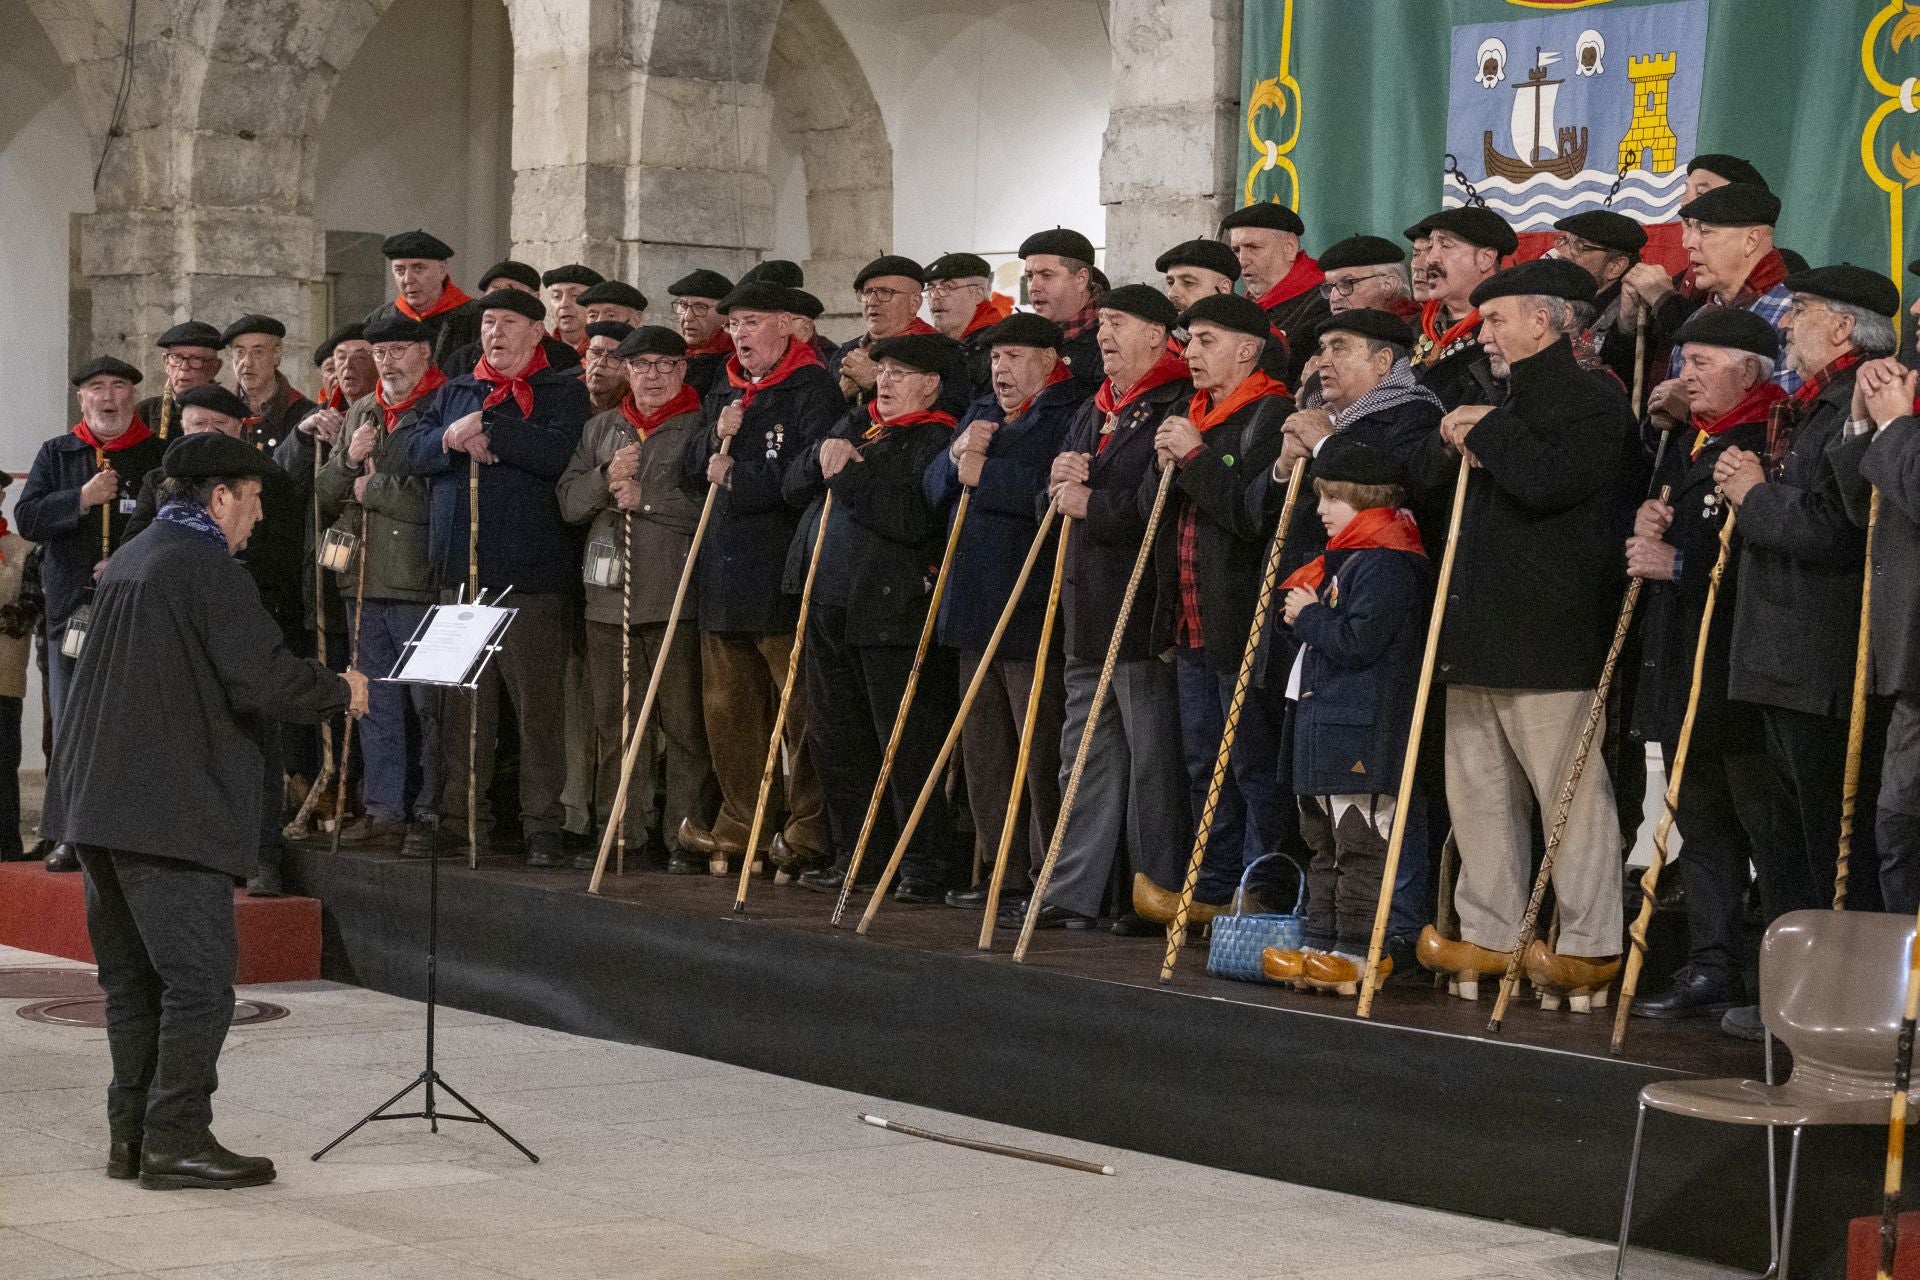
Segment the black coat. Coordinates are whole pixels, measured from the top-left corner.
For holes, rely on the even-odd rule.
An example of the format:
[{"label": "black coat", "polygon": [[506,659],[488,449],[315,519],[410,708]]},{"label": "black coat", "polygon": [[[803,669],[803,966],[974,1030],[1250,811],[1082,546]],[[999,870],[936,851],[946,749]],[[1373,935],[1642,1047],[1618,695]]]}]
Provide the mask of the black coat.
[{"label": "black coat", "polygon": [[1103,359],[1097,344],[1098,325],[1090,323],[1083,332],[1066,340],[1060,349],[1061,362],[1066,364],[1082,395],[1091,397],[1106,378]]},{"label": "black coat", "polygon": [[1280,344],[1271,350],[1273,358],[1263,362],[1263,368],[1273,376],[1284,378],[1289,388],[1298,389],[1305,364],[1315,351],[1314,327],[1331,313],[1329,300],[1321,296],[1315,287],[1266,309],[1270,326]]},{"label": "black coat", "polygon": [[[1472,428],[1464,443],[1483,465],[1470,478],[1440,645],[1437,678],[1443,682],[1503,689],[1565,690],[1594,688],[1614,629],[1625,579],[1617,515],[1618,473],[1634,419],[1614,379],[1580,369],[1565,338],[1512,366],[1507,399]],[[1449,486],[1460,463],[1436,432],[1414,458],[1414,487],[1431,491]]]},{"label": "black coat", "polygon": [[685,384],[694,387],[704,402],[717,391],[724,391],[728,386],[726,368],[734,352],[730,346],[723,350],[690,355],[684,379]]},{"label": "black coat", "polygon": [[250,875],[258,844],[264,763],[261,744],[278,722],[316,723],[347,705],[345,680],[287,649],[279,628],[261,605],[247,570],[201,534],[166,522],[149,528],[114,556],[101,582],[86,648],[78,662],[49,773],[43,831],[56,840],[179,859],[240,878]]},{"label": "black coat", "polygon": [[1743,501],[1736,526],[1741,540],[1741,594],[1736,610],[1729,694],[1737,699],[1819,715],[1845,716],[1849,710],[1858,636],[1865,544],[1864,530],[1849,517],[1828,446],[1841,439],[1850,408],[1856,370],[1851,369],[1831,379],[1806,411],[1777,480],[1754,487]]},{"label": "black coat", "polygon": [[1871,691],[1877,695],[1920,695],[1920,416],[1905,416],[1877,432],[1836,443],[1828,450],[1850,515],[1861,528],[1867,523],[1871,485],[1879,487],[1882,502],[1875,534],[1870,656]]},{"label": "black coat", "polygon": [[[964,383],[969,411],[981,397],[988,396],[992,391],[991,358],[992,348],[986,337],[994,326],[986,325],[963,336],[960,342],[960,369],[957,375]],[[1081,386],[1078,391],[1081,398],[1090,393],[1088,388]]]},{"label": "black coat", "polygon": [[[746,411],[733,450],[729,484],[719,492],[698,559],[699,620],[703,631],[766,634],[793,630],[797,617],[797,598],[782,592],[782,577],[799,518],[781,494],[785,473],[794,458],[826,433],[847,409],[830,375],[820,365],[806,365],[756,394]],[[721,409],[743,396],[723,378],[718,389],[704,401],[705,428],[691,434],[682,481],[690,489],[705,495],[708,460],[720,450],[714,427]]]},{"label": "black coat", "polygon": [[421,321],[432,333],[432,359],[450,379],[472,372],[479,358],[479,342],[482,311],[476,298]]},{"label": "black coat", "polygon": [[[95,565],[101,558],[101,509],[80,510],[80,489],[98,472],[94,450],[71,431],[42,443],[16,501],[14,518],[21,535],[42,548],[41,574],[50,634],[59,630],[83,601]],[[119,451],[106,454],[107,462],[119,475],[119,500],[108,501],[109,551],[119,547],[127,536],[126,527],[141,478],[160,463],[167,443],[154,436]]]},{"label": "black coat", "polygon": [[271,453],[284,441],[294,434],[299,423],[319,408],[317,404],[297,391],[283,375],[278,375],[278,388],[257,416],[257,421],[243,432],[242,439],[260,449]]},{"label": "black coat", "polygon": [[1415,365],[1415,377],[1439,399],[1447,410],[1467,405],[1481,405],[1499,403],[1500,389],[1492,374],[1488,358],[1482,345],[1476,341],[1459,344],[1444,356],[1427,365]]}]

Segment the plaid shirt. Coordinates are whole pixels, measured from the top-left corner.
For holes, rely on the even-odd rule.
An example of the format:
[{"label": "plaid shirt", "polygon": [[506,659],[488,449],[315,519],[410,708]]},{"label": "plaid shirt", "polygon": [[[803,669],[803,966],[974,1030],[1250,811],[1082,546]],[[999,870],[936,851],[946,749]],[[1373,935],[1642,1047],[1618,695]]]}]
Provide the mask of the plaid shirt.
[{"label": "plaid shirt", "polygon": [[[1786,268],[1776,251],[1761,260],[1735,295],[1723,300],[1708,298],[1707,306],[1743,307],[1766,320],[1780,336],[1783,353],[1785,345],[1783,326],[1791,301],[1791,293],[1783,284]],[[1798,391],[1802,380],[1783,359],[1777,362],[1771,381],[1790,394]],[[1681,366],[1681,348],[1676,344],[1670,354],[1668,377],[1678,378]],[[1769,286],[1756,293],[1752,287],[1761,282]]]},{"label": "plaid shirt", "polygon": [[1766,471],[1770,480],[1778,480],[1798,430],[1814,403],[1836,377],[1860,364],[1864,358],[1855,352],[1850,352],[1839,357],[1803,383],[1787,397],[1772,406],[1767,417],[1767,444]]},{"label": "plaid shirt", "polygon": [[1205,644],[1199,595],[1199,560],[1197,507],[1191,501],[1184,503],[1177,525],[1176,547],[1178,592],[1178,607],[1176,619],[1176,643],[1179,647],[1196,650],[1203,649]]},{"label": "plaid shirt", "polygon": [[1098,322],[1098,307],[1100,295],[1096,294],[1081,310],[1062,324],[1064,338],[1070,341],[1080,337],[1094,328]]}]

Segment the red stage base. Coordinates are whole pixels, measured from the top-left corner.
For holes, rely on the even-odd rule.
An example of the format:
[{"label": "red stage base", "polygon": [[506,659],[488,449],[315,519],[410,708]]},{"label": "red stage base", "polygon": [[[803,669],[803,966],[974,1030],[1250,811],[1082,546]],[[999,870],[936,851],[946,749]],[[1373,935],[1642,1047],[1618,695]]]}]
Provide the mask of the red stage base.
[{"label": "red stage base", "polygon": [[[38,861],[0,863],[0,944],[91,963],[93,958],[85,921],[84,876],[78,873],[50,874]],[[255,900],[236,890],[235,915],[238,938],[238,984],[315,980],[321,977],[321,902],[305,896]]]},{"label": "red stage base", "polygon": [[[1847,1280],[1875,1280],[1880,1254],[1880,1216],[1854,1218],[1849,1224]],[[1893,1280],[1920,1280],[1920,1211],[1900,1212],[1897,1221],[1897,1242]]]}]

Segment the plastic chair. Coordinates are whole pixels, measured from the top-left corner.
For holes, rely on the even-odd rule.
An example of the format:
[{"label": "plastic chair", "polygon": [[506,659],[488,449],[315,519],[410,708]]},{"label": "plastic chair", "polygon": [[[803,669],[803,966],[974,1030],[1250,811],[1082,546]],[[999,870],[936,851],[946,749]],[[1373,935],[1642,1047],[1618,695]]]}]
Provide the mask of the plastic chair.
[{"label": "plastic chair", "polygon": [[[1734,1078],[1660,1081],[1641,1089],[1616,1258],[1615,1280],[1623,1277],[1638,1166],[1648,1108],[1715,1123],[1766,1127],[1771,1264],[1760,1280],[1788,1280],[1800,1140],[1805,1127],[1829,1125],[1886,1125],[1891,1107],[1895,1045],[1903,1014],[1909,954],[1915,932],[1914,918],[1890,914],[1805,910],[1784,915],[1767,930],[1760,954],[1760,1007],[1766,1031],[1766,1083]],[[1777,1207],[1773,1129],[1792,1128],[1784,1210]],[[1773,1086],[1772,1038],[1783,1040],[1793,1055],[1792,1073],[1785,1083]]]}]

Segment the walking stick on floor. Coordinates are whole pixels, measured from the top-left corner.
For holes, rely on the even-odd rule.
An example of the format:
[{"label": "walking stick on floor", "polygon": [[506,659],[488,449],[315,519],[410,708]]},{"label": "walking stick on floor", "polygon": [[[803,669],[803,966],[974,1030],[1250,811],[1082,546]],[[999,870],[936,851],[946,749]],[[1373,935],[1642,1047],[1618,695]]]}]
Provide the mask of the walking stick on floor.
[{"label": "walking stick on floor", "polygon": [[[914,806],[897,837],[895,845],[856,931],[866,934],[893,879],[931,799],[944,782],[945,771],[971,709],[1019,603],[1057,511],[1057,504],[1050,503],[1002,610],[961,699],[959,709],[920,790]],[[853,882],[850,869],[846,884]]]},{"label": "walking stick on floor", "polygon": [[[469,695],[469,730],[467,755],[466,802],[470,869],[477,869],[479,847],[477,817],[477,782],[476,778],[478,711],[484,688],[477,684]],[[478,602],[480,589],[478,557],[480,522],[480,464],[477,456],[469,453],[468,478],[469,520],[467,554],[467,597],[469,602]]]},{"label": "walking stick on floor", "polygon": [[[662,681],[662,677],[696,566],[698,556],[721,485],[710,482],[683,565],[661,643],[634,726],[626,735],[620,777],[588,887],[588,893],[599,894],[610,851],[623,824],[632,776]],[[721,441],[719,455],[728,455],[733,436]]]},{"label": "walking stick on floor", "polygon": [[[777,767],[792,696],[800,675],[800,664],[812,594],[833,504],[833,493],[829,490],[825,495],[800,599],[794,637],[789,654],[787,676],[783,685],[757,795],[756,805],[744,851],[733,912],[744,911],[759,839],[765,820],[773,777]],[[797,751],[793,766],[798,769]]]},{"label": "walking stick on floor", "polygon": [[1874,566],[1874,547],[1881,500],[1880,490],[1872,487],[1866,536],[1862,596],[1845,762],[1840,832],[1837,855],[1834,910],[1844,910],[1849,876],[1849,863],[1858,806],[1858,794],[1864,744],[1869,673],[1871,608]]},{"label": "walking stick on floor", "polygon": [[982,925],[977,945],[979,950],[991,950],[991,941],[1012,843],[1020,825],[1019,812],[1049,663],[1051,640],[1062,590],[1071,522],[1062,525],[1057,542],[1053,576],[1036,654],[1019,747],[1014,767],[1007,806],[990,879]]},{"label": "walking stick on floor", "polygon": [[898,748],[902,739],[924,661],[937,627],[939,610],[974,489],[962,487],[943,554],[927,605],[925,618],[858,837],[850,858],[831,919],[831,925],[838,929],[886,793]]},{"label": "walking stick on floor", "polygon": [[[621,741],[623,746],[632,733],[630,717],[631,686],[632,564],[631,547],[633,527],[632,513],[622,512],[620,516],[621,535],[620,560],[622,610],[620,634],[620,699]],[[624,876],[624,856],[626,848],[626,816],[623,808],[618,826],[617,842],[615,848],[615,874]]]},{"label": "walking stick on floor", "polygon": [[[357,670],[359,660],[367,552],[367,511],[362,505],[359,517],[355,595],[350,637],[349,670]],[[350,714],[344,717],[340,765],[337,778],[335,824],[332,832],[331,851],[336,856],[339,852],[345,809],[354,720]],[[316,575],[323,571],[316,565]]]},{"label": "walking stick on floor", "polygon": [[[321,537],[318,483],[322,465],[322,445],[317,436],[313,442],[313,471],[310,492],[310,517],[314,540],[313,591],[311,603],[313,608],[317,656],[324,666],[327,659],[327,642],[324,601],[324,576],[318,560]],[[323,720],[320,725],[321,759],[319,768],[293,819],[283,828],[283,838],[290,840],[302,840],[307,833],[307,824],[320,799],[327,794],[334,780],[336,767],[331,721]],[[335,811],[334,826],[338,827],[339,813]]]},{"label": "walking stick on floor", "polygon": [[1462,456],[1454,490],[1445,550],[1442,558],[1409,730],[1369,947],[1358,996],[1357,1016],[1369,1018],[1400,858],[1405,838],[1421,742],[1451,579],[1457,553],[1471,466]]},{"label": "walking stick on floor", "polygon": [[1645,412],[1645,383],[1648,315],[1647,309],[1643,303],[1637,313],[1635,329],[1635,359],[1632,395],[1632,406],[1636,419]]},{"label": "walking stick on floor", "polygon": [[1109,644],[1095,688],[1043,864],[1032,888],[1029,903],[1012,957],[1016,963],[1024,963],[1047,886],[1059,857],[1106,698],[1109,693],[1118,657],[1140,586],[1152,556],[1155,540],[1177,468],[1166,465],[1147,519],[1141,545],[1122,596]]},{"label": "walking stick on floor", "polygon": [[[1497,1034],[1518,983],[1525,951],[1534,939],[1544,898],[1596,734],[1603,719],[1617,664],[1630,632],[1644,580],[1634,576],[1626,588],[1616,627],[1586,714],[1584,724],[1547,833],[1544,852],[1523,917],[1518,936],[1511,951],[1487,1029],[1490,1034]],[[1671,498],[1671,486],[1662,486],[1658,500],[1664,504]]]},{"label": "walking stick on floor", "polygon": [[1710,576],[1699,628],[1688,699],[1671,766],[1661,814],[1654,831],[1654,854],[1641,879],[1642,898],[1637,916],[1632,925],[1609,1051],[1617,1057],[1623,1050],[1630,1011],[1644,957],[1647,934],[1655,908],[1656,889],[1667,854],[1668,841],[1676,819],[1678,799],[1700,700],[1710,630],[1719,590],[1729,558],[1738,510],[1730,508],[1721,531],[1719,551]]},{"label": "walking stick on floor", "polygon": [[1261,582],[1213,766],[1173,921],[1168,925],[1160,982],[1170,982],[1185,936],[1197,882],[1209,843],[1218,800],[1228,773],[1237,727],[1250,687],[1254,667],[1277,583],[1284,548],[1309,460],[1304,454],[1292,466],[1278,523],[1267,554]]}]

